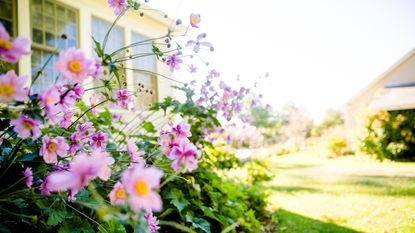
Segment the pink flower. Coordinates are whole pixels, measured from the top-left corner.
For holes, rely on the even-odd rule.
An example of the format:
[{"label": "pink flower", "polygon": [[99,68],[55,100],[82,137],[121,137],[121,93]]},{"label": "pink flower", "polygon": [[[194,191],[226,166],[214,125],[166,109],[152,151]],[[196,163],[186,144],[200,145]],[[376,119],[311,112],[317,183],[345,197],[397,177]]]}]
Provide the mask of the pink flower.
[{"label": "pink flower", "polygon": [[39,187],[40,191],[41,189],[41,194],[46,195],[50,195],[50,191],[48,185],[48,176],[45,176],[42,182]]},{"label": "pink flower", "polygon": [[210,70],[207,77],[209,78],[218,77],[220,76],[220,73],[214,69]]},{"label": "pink flower", "polygon": [[149,226],[150,231],[153,232],[154,232],[161,228],[157,226],[159,222],[156,217],[153,217],[153,213],[151,212],[147,212],[144,216],[144,218],[147,222]]},{"label": "pink flower", "polygon": [[0,102],[23,101],[27,100],[28,98],[28,88],[25,87],[27,82],[28,78],[27,76],[17,76],[14,71],[15,70],[11,70],[4,74],[0,75]]},{"label": "pink flower", "polygon": [[21,56],[26,55],[30,55],[31,53],[29,49],[30,47],[30,40],[26,38],[18,37],[11,41],[9,35],[3,25],[0,22],[0,59],[4,60],[4,61],[12,63],[16,63],[20,58]]},{"label": "pink flower", "polygon": [[193,49],[194,52],[197,53],[199,52],[201,47],[203,46],[209,48],[212,52],[214,48],[210,42],[202,41],[207,36],[206,33],[202,33],[197,36],[196,41],[192,40],[189,40],[186,44],[186,46],[194,46]]},{"label": "pink flower", "polygon": [[74,85],[72,89],[73,93],[73,97],[77,98],[75,99],[81,98],[84,93],[84,89],[82,85]]},{"label": "pink flower", "polygon": [[196,73],[197,71],[197,67],[193,64],[192,64],[188,66],[189,70],[188,68],[189,72],[190,73]]},{"label": "pink flower", "polygon": [[72,119],[71,119],[74,113],[72,111],[68,110],[64,112],[64,115],[62,119],[59,124],[61,127],[67,129],[72,123]]},{"label": "pink flower", "polygon": [[148,211],[152,210],[155,211],[160,211],[162,208],[162,201],[160,195],[154,191],[160,186],[160,180],[163,175],[162,171],[156,168],[151,167],[149,168],[144,168],[137,166],[133,166],[123,172],[121,178],[121,182],[126,191],[128,195],[128,202],[133,210],[138,213],[142,209]]},{"label": "pink flower", "polygon": [[192,27],[198,28],[198,24],[202,21],[201,20],[200,14],[196,14],[192,13],[190,16],[190,23]]},{"label": "pink flower", "polygon": [[137,146],[133,139],[129,139],[127,142],[127,150],[130,156],[130,159],[132,163],[135,163],[140,166],[144,167],[145,162],[144,161],[143,157],[144,153],[143,151],[139,151]]},{"label": "pink flower", "polygon": [[111,175],[111,169],[110,165],[112,165],[115,161],[108,152],[106,152],[98,150],[94,150],[91,154],[91,158],[97,161],[102,161],[100,169],[97,176],[102,180],[105,181],[107,181]]},{"label": "pink flower", "polygon": [[92,180],[98,177],[106,181],[109,178],[110,174],[108,176],[108,155],[106,152],[94,151],[90,157],[84,153],[79,153],[70,163],[70,170],[62,170],[53,172],[48,175],[47,183],[43,189],[52,192],[56,192],[69,190],[69,195],[70,199],[74,200],[75,195]]},{"label": "pink flower", "polygon": [[61,51],[59,55],[59,60],[55,64],[56,69],[63,74],[64,78],[74,83],[82,83],[94,69],[94,60],[86,58],[84,52],[80,49],[70,48],[66,51]]},{"label": "pink flower", "polygon": [[103,95],[99,94],[96,94],[92,96],[91,95],[90,100],[91,112],[92,114],[97,115],[97,110],[96,106],[101,102],[103,101],[105,97]]},{"label": "pink flower", "polygon": [[117,122],[121,120],[121,116],[122,117],[120,113],[117,113],[115,112],[111,114],[111,117],[113,122]]},{"label": "pink flower", "polygon": [[129,94],[127,89],[122,89],[115,92],[115,94],[116,104],[121,106],[122,108],[126,108],[129,102],[131,102],[131,98]]},{"label": "pink flower", "polygon": [[93,64],[93,69],[91,71],[90,75],[95,79],[99,79],[103,77],[104,75],[104,70],[102,66],[99,62],[96,61],[94,65]]},{"label": "pink flower", "polygon": [[115,8],[115,12],[114,12],[117,16],[121,14],[123,11],[127,9],[128,5],[127,6],[127,1],[125,0],[108,0],[108,5],[109,3],[110,7]]},{"label": "pink flower", "polygon": [[59,86],[58,88],[62,96],[59,105],[63,110],[66,110],[72,107],[79,98],[81,98],[84,93],[84,88],[80,85],[75,84],[72,88],[68,85],[63,86]]},{"label": "pink flower", "polygon": [[60,101],[60,93],[56,86],[54,85],[51,86],[46,89],[46,90],[41,93],[39,98],[43,105],[46,106],[54,105]]},{"label": "pink flower", "polygon": [[176,70],[180,69],[179,65],[182,63],[182,59],[180,57],[179,58],[177,54],[173,54],[173,55],[168,56],[166,62],[166,63],[169,67],[169,68],[172,73],[175,69]]},{"label": "pink flower", "polygon": [[104,150],[108,140],[108,135],[103,133],[100,131],[98,131],[98,132],[93,135],[92,134],[91,141],[91,147],[95,149],[97,149]]},{"label": "pink flower", "polygon": [[120,182],[117,182],[114,186],[112,190],[109,194],[110,202],[113,205],[124,204],[126,200],[126,195],[125,190]]},{"label": "pink flower", "polygon": [[86,136],[90,135],[91,133],[95,132],[95,129],[92,123],[93,122],[86,122],[82,124],[78,124],[75,129],[76,129],[75,133],[79,135]]},{"label": "pink flower", "polygon": [[33,173],[31,168],[29,167],[27,167],[24,171],[23,173],[25,181],[26,186],[30,189],[33,184]]},{"label": "pink flower", "polygon": [[176,171],[180,171],[182,163],[184,165],[184,169],[183,172],[189,171],[190,172],[196,169],[197,169],[198,158],[197,157],[199,152],[198,151],[196,147],[186,139],[181,139],[178,146],[173,147],[168,157],[172,160],[174,160],[172,163],[171,167]]},{"label": "pink flower", "polygon": [[30,118],[22,114],[20,114],[18,118],[13,120],[11,120],[11,125],[15,127],[13,129],[21,139],[25,139],[29,137],[31,134],[33,140],[39,138],[41,135],[41,131],[39,127],[41,123],[39,120]]},{"label": "pink flower", "polygon": [[51,163],[55,164],[59,161],[57,161],[57,157],[58,155],[63,158],[67,156],[67,152],[70,146],[66,143],[64,138],[59,136],[53,139],[48,137],[49,136],[44,136],[42,139],[42,143],[43,143],[42,147],[40,150],[40,154],[44,159],[46,163]]},{"label": "pink flower", "polygon": [[179,139],[175,137],[171,134],[169,132],[163,131],[160,134],[159,143],[161,151],[167,156],[169,156],[172,149],[174,147],[179,145]]},{"label": "pink flower", "polygon": [[187,137],[191,137],[192,135],[190,131],[190,126],[187,122],[183,121],[179,123],[179,124],[172,128],[172,133],[174,133],[178,138],[182,137],[186,138]]},{"label": "pink flower", "polygon": [[95,132],[95,129],[90,121],[85,123],[76,125],[76,130],[70,137],[70,150],[69,148],[70,153],[74,153],[83,145],[88,142],[88,138],[89,138],[91,134]]},{"label": "pink flower", "polygon": [[62,118],[62,116],[58,114],[61,113],[61,109],[56,105],[47,105],[49,106],[45,106],[44,113],[45,111],[46,119],[55,124],[60,122]]}]

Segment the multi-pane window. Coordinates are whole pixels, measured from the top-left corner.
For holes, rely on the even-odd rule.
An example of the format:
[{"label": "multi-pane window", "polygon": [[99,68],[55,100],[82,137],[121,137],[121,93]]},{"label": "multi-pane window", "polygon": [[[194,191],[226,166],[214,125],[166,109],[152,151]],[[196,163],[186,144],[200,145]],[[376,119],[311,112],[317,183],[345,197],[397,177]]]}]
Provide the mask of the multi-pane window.
[{"label": "multi-pane window", "polygon": [[[115,25],[112,29],[108,36],[104,52],[107,54],[110,54],[116,50],[121,49],[124,45],[124,29],[120,27]],[[96,17],[92,17],[92,35],[97,42],[103,43],[105,37],[107,32],[111,26],[112,24],[106,21],[100,19]],[[120,81],[123,85],[126,82],[125,75],[120,75],[122,76]],[[114,57],[119,58],[123,56],[125,54],[121,53]],[[120,74],[125,74],[124,70],[120,70]],[[113,87],[117,88],[117,86]]]},{"label": "multi-pane window", "polygon": [[76,10],[63,4],[59,3],[55,0],[31,0],[31,17],[32,52],[32,76],[35,77],[38,72],[50,56],[54,56],[43,71],[41,75],[32,86],[33,92],[35,93],[43,90],[52,84],[61,80],[63,78],[59,76],[57,71],[53,69],[53,64],[58,58],[57,54],[59,50],[64,50],[73,47],[78,47],[78,14]]},{"label": "multi-pane window", "polygon": [[[130,53],[134,56],[137,54],[138,58],[132,60],[132,65],[135,70],[133,72],[133,83],[136,90],[139,84],[145,85],[143,89],[150,91],[148,92],[143,91],[137,93],[137,103],[141,103],[147,105],[156,101],[157,77],[155,76],[156,70],[156,58],[152,52],[152,46],[151,41],[147,42],[144,42],[139,45],[132,48]],[[132,31],[131,38],[132,43],[145,41],[150,39],[146,37]]]},{"label": "multi-pane window", "polygon": [[4,26],[9,34],[12,36],[16,35],[15,27],[16,11],[16,1],[14,0],[0,0],[0,21]]}]

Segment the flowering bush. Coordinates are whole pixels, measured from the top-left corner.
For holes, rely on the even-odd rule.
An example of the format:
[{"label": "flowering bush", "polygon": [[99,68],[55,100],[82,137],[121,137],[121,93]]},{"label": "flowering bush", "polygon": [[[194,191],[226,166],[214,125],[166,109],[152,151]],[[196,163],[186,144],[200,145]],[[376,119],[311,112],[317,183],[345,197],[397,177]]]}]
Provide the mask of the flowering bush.
[{"label": "flowering bush", "polygon": [[[125,58],[116,57],[117,53],[139,45],[143,42],[135,42],[110,54],[106,54],[105,47],[110,30],[103,42],[94,40],[97,59],[87,57],[81,49],[73,48],[60,52],[58,61],[53,66],[64,78],[64,82],[51,85],[39,93],[33,93],[27,83],[29,77],[17,75],[8,63],[16,63],[22,56],[29,55],[30,41],[24,38],[11,39],[2,25],[0,25],[0,58],[3,62],[0,67],[0,128],[1,132],[0,177],[0,227],[1,231],[60,232],[147,232],[180,230],[186,232],[234,232],[238,229],[257,233],[261,227],[260,220],[266,215],[264,193],[260,186],[250,187],[223,179],[213,172],[219,167],[211,160],[214,147],[209,139],[210,134],[220,129],[219,114],[228,120],[243,109],[242,102],[249,89],[242,87],[237,91],[218,79],[219,73],[214,70],[210,71],[204,83],[200,87],[200,94],[195,96],[196,82],[176,87],[185,92],[188,99],[183,103],[169,97],[134,116],[133,110],[135,106],[132,96],[145,87],[139,85],[137,92],[130,93],[121,79],[125,67],[119,63],[127,59],[137,59],[143,54],[132,54]],[[181,47],[171,48],[174,30],[170,29],[164,37],[150,40],[153,44],[153,55],[165,62],[172,72],[178,69],[183,62]],[[108,0],[109,6],[113,7],[118,17],[114,23],[128,10],[140,10],[140,3],[130,0]],[[214,49],[210,43],[202,41],[207,34],[200,34],[197,38],[189,41],[186,46],[194,46],[193,52],[198,53],[203,46]],[[167,120],[168,124],[157,128],[151,121],[150,116],[155,114]],[[122,120],[119,112],[109,111],[115,106],[129,112],[131,119]],[[103,85],[84,90],[83,83],[92,78]],[[202,18],[197,13],[190,16],[190,25],[196,29]],[[95,91],[88,105],[82,97],[88,91]],[[194,74],[198,68],[192,63],[188,71]],[[32,80],[32,85],[41,77],[41,70]],[[213,86],[214,80],[219,84],[219,91]]]},{"label": "flowering bush", "polygon": [[379,159],[388,159],[402,161],[415,161],[415,114],[414,110],[402,110],[398,111],[382,111],[370,117],[365,133],[362,139],[361,151],[374,155]]}]

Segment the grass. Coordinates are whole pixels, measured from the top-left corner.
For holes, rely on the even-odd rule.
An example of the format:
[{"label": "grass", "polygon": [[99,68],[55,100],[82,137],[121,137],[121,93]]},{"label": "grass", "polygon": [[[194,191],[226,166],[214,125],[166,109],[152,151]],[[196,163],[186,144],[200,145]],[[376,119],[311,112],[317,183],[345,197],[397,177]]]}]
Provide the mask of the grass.
[{"label": "grass", "polygon": [[327,159],[308,154],[276,156],[269,161],[276,176],[268,185],[271,194],[270,198],[271,206],[277,213],[279,224],[279,232],[313,233],[322,232],[373,232],[378,233],[407,232],[415,232],[415,163],[399,163],[385,162],[381,163],[373,160],[344,157],[333,159]]}]

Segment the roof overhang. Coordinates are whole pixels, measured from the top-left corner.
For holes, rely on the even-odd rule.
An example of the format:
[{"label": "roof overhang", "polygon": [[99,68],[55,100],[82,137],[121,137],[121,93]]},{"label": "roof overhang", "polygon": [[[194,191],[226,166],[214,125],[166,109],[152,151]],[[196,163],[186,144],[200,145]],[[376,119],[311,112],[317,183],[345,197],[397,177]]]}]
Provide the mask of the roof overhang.
[{"label": "roof overhang", "polygon": [[372,101],[371,101],[369,105],[369,109],[378,110],[398,110],[411,109],[415,109],[415,87],[414,86],[410,87],[390,88],[384,88],[379,91],[374,97]]},{"label": "roof overhang", "polygon": [[351,105],[359,100],[364,94],[370,90],[375,88],[382,84],[384,81],[392,71],[396,69],[403,63],[413,56],[415,53],[415,48],[414,48],[410,51],[387,70],[379,76],[373,81],[368,85],[347,101],[345,105]]}]

